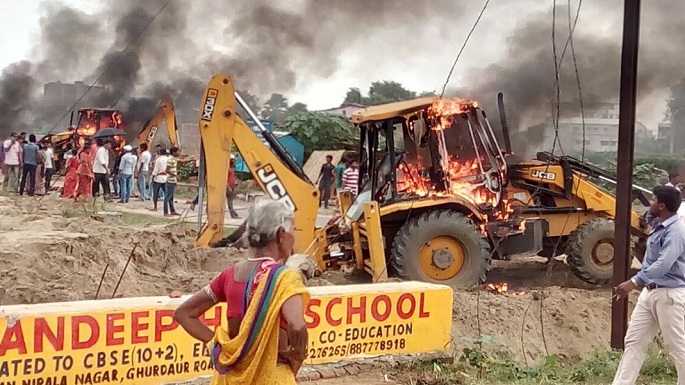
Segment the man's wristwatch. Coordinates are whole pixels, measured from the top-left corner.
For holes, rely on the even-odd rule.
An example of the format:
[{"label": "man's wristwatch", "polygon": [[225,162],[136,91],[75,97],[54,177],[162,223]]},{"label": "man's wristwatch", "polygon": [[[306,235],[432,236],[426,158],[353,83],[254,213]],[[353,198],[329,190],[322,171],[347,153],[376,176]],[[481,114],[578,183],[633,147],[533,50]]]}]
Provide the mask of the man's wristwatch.
[{"label": "man's wristwatch", "polygon": [[631,277],[630,280],[637,288],[639,285],[637,281],[634,277]]}]

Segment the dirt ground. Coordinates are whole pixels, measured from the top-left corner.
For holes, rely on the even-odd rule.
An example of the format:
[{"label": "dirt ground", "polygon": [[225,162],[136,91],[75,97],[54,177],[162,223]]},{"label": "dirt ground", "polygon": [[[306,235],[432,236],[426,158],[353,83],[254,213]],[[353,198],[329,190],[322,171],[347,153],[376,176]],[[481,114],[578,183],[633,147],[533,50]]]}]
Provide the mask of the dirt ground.
[{"label": "dirt ground", "polygon": [[144,223],[135,226],[127,225],[117,220],[102,222],[84,214],[84,208],[73,203],[49,196],[39,202],[30,198],[18,199],[0,198],[0,286],[6,291],[0,300],[3,305],[94,299],[101,277],[105,274],[98,298],[110,298],[135,245],[133,256],[117,290],[116,297],[165,295],[174,290],[193,292],[205,284],[227,265],[241,259],[243,253],[230,249],[195,250],[190,247],[195,235],[187,226]]},{"label": "dirt ground", "polygon": [[[226,266],[244,258],[244,252],[231,249],[196,250],[191,247],[195,234],[188,226],[148,223],[128,224],[116,219],[104,222],[83,214],[83,208],[71,202],[48,196],[41,201],[31,198],[20,199],[0,197],[0,289],[1,305],[93,299],[106,266],[99,298],[110,298],[134,245],[138,244],[117,292],[116,297],[166,295],[175,289],[189,294],[200,288]],[[495,294],[484,290],[456,291],[453,305],[453,346],[456,356],[470,344],[468,340],[487,336],[494,342],[493,349],[508,352],[516,359],[530,362],[551,354],[577,359],[599,347],[608,347],[611,306],[609,289],[589,287],[573,276],[563,261],[555,261],[549,274],[549,266],[542,258],[530,258],[509,262],[496,262],[489,277],[490,283],[508,282],[510,291],[508,295]],[[347,275],[327,272],[312,285],[357,283],[369,281],[363,274]],[[381,374],[373,372],[361,375],[365,377],[320,381],[321,384],[387,383]]]}]

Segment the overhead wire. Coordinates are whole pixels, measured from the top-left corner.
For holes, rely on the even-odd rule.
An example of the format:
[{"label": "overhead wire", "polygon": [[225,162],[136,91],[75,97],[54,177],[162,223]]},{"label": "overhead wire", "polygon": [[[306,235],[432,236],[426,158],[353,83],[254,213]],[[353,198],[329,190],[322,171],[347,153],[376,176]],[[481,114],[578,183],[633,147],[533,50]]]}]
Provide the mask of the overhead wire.
[{"label": "overhead wire", "polygon": [[[571,24],[571,0],[568,0],[568,10],[569,34],[561,56],[557,56],[556,33],[556,0],[554,0],[552,14],[552,46],[554,61],[555,79],[553,93],[554,91],[553,108],[553,126],[555,134],[553,142],[551,155],[547,162],[546,173],[550,166],[556,143],[559,141],[560,96],[560,66],[567,48],[570,45],[574,63],[574,67],[580,102],[583,127],[582,156],[584,162],[585,146],[585,128],[584,111],[580,77],[577,65],[577,59],[573,42],[573,37],[582,5],[582,0],[579,0],[575,20]],[[544,329],[543,311],[545,294],[544,291],[544,286],[548,285],[553,271],[555,258],[563,237],[561,235],[553,248],[546,274],[546,279],[540,297],[540,307],[539,316],[542,338],[546,354],[549,355]],[[528,312],[535,298],[531,298],[531,302],[525,311],[522,322],[521,337],[521,346],[524,357],[526,357],[525,345],[523,336],[525,329],[525,323]],[[562,229],[562,235],[565,230],[572,215],[570,210]],[[537,187],[532,196],[536,194],[542,186],[541,182]]]},{"label": "overhead wire", "polygon": [[[83,93],[65,112],[56,122],[47,133],[46,135],[51,133],[61,122],[96,85],[100,80],[113,66],[119,62],[120,57],[115,59],[115,60],[108,64]],[[141,38],[143,34],[154,21],[168,5],[173,0],[167,0],[159,9],[140,31],[138,35],[128,43],[122,52],[126,52],[132,46]]]},{"label": "overhead wire", "polygon": [[467,44],[475,29],[479,23],[483,15],[489,4],[490,0],[486,0],[475,22],[466,37],[449,71],[441,92],[440,97],[442,99],[444,95],[447,86],[455,68]]},{"label": "overhead wire", "polygon": [[[470,30],[467,35],[458,52],[447,76],[444,84],[441,91],[440,98],[441,100],[443,98],[446,88],[449,82],[459,60],[464,50],[481,19],[491,0],[486,0],[483,6]],[[415,201],[413,200],[410,205],[409,209],[407,211],[407,215],[405,221],[408,221],[412,214],[413,208]],[[494,248],[490,255],[490,259],[496,250],[495,250]]]},{"label": "overhead wire", "polygon": [[583,0],[578,0],[578,6],[574,22],[571,24],[571,0],[568,0],[568,10],[569,36],[568,41],[570,45],[574,69],[578,92],[580,110],[581,114],[582,134],[582,145],[581,162],[585,162],[586,138],[586,130],[584,106],[583,100],[581,83],[577,60],[573,39],[573,35],[578,19]]}]

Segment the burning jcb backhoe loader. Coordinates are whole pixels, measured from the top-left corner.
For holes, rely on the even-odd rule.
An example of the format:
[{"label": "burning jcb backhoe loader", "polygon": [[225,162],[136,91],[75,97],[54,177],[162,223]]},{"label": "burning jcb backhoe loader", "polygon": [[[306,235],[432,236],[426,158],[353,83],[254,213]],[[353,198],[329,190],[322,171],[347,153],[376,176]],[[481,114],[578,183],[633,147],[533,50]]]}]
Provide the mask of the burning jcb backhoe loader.
[{"label": "burning jcb backhoe loader", "polygon": [[175,107],[171,98],[169,95],[165,95],[161,100],[155,112],[154,116],[147,121],[137,136],[137,144],[138,146],[143,143],[147,144],[148,148],[152,147],[153,142],[162,122],[166,123],[168,133],[171,146],[175,147],[179,147],[179,140],[175,114]]},{"label": "burning jcb backhoe loader", "polygon": [[[99,130],[107,128],[116,128],[124,131],[124,123],[122,115],[119,110],[109,109],[87,108],[89,109],[79,109],[77,113],[77,123],[73,125],[73,111],[70,121],[70,129],[66,131],[54,134],[49,134],[41,138],[41,143],[51,143],[53,147],[56,160],[56,169],[61,169],[64,158],[64,154],[79,146],[84,144],[87,139],[95,134]],[[116,143],[115,147],[120,148],[125,144],[125,138],[114,137]]]},{"label": "burning jcb backhoe loader", "polygon": [[[615,197],[602,189],[590,180],[602,181],[616,185],[615,176],[599,168],[569,156],[557,156],[541,151],[535,160],[521,160],[509,155],[507,159],[509,173],[507,190],[507,198],[513,210],[525,217],[534,217],[544,219],[550,226],[541,255],[550,258],[556,255],[566,254],[568,264],[576,276],[589,283],[598,284],[607,284],[613,276]],[[636,257],[641,261],[644,254],[647,232],[647,226],[636,211],[631,213],[631,232],[633,236],[633,255],[626,258]],[[511,147],[504,108],[502,93],[498,97],[499,109],[507,153],[511,155]],[[649,206],[649,190],[633,184],[633,197],[645,206]]]},{"label": "burning jcb backhoe loader", "polygon": [[[273,149],[268,149],[236,113],[237,101],[244,107],[255,121],[259,121],[240,98],[228,76],[215,75],[204,92],[200,121],[203,161],[206,166],[208,205],[208,222],[198,235],[197,246],[208,246],[220,240],[224,217],[225,185],[229,156],[233,143],[243,157],[260,187],[273,199],[283,200],[295,210],[296,252],[310,255],[320,270],[352,265],[370,273],[376,282],[388,277],[388,263],[404,278],[444,283],[454,286],[469,286],[485,278],[494,244],[502,257],[519,253],[534,253],[541,250],[547,223],[534,218],[526,219],[514,217],[504,197],[503,182],[508,174],[504,156],[484,115],[476,103],[449,99],[425,98],[367,108],[351,118],[360,127],[362,163],[359,195],[352,203],[347,194],[341,196],[341,215],[324,228],[315,229],[319,198],[317,189],[266,130],[262,134]],[[446,130],[459,135],[446,136]]]}]

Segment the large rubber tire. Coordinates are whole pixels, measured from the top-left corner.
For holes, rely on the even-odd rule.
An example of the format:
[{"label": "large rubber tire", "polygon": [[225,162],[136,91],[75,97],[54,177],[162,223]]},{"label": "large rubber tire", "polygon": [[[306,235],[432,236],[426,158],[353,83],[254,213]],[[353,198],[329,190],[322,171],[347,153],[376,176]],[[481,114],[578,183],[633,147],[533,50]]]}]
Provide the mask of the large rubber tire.
[{"label": "large rubber tire", "polygon": [[[613,253],[614,237],[614,231],[615,225],[613,221],[605,218],[597,218],[584,222],[579,226],[570,234],[566,250],[567,262],[572,272],[579,278],[588,283],[602,285],[609,283],[612,279],[613,275],[613,255],[609,260],[607,256],[609,252]],[[603,250],[597,248],[603,246]],[[611,248],[607,247],[611,244]],[[600,254],[604,254],[603,258]]]},{"label": "large rubber tire", "polygon": [[[391,250],[391,263],[400,278],[448,285],[456,288],[469,287],[484,281],[487,273],[490,268],[491,248],[485,237],[471,219],[458,212],[450,210],[434,210],[409,219],[400,229],[394,239]],[[436,279],[428,275],[422,268],[420,258],[422,248],[437,237],[448,237],[457,241],[463,251],[463,262],[461,267],[455,275],[447,279]]]}]

